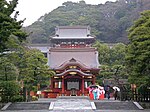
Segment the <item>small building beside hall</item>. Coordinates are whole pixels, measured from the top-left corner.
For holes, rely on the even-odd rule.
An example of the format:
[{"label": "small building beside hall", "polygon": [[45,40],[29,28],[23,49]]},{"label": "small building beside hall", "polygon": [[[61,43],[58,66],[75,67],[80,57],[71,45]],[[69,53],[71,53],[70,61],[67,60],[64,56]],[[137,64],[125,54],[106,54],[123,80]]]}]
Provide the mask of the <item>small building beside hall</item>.
[{"label": "small building beside hall", "polygon": [[39,49],[44,49],[48,59],[48,64],[50,68],[50,69],[54,70],[56,74],[50,79],[50,91],[42,91],[45,95],[45,97],[53,98],[59,96],[57,95],[64,96],[75,96],[88,95],[88,92],[87,87],[92,84],[95,84],[96,76],[99,72],[99,64],[100,66],[98,59],[98,52],[96,48],[92,47],[92,45],[95,41],[95,37],[90,35],[90,27],[88,26],[57,26],[55,30],[55,35],[51,37],[51,47],[43,48],[42,47]]}]

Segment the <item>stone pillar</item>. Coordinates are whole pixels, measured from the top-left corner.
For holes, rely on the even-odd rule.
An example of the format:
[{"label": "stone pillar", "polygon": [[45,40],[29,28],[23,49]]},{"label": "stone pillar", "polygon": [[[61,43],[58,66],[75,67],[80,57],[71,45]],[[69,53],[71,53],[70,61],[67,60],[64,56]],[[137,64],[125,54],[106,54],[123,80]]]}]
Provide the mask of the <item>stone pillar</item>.
[{"label": "stone pillar", "polygon": [[84,76],[82,76],[82,94],[84,97]]},{"label": "stone pillar", "polygon": [[62,76],[62,96],[64,96],[64,90],[65,92],[64,88],[65,84],[64,86],[64,76]]}]

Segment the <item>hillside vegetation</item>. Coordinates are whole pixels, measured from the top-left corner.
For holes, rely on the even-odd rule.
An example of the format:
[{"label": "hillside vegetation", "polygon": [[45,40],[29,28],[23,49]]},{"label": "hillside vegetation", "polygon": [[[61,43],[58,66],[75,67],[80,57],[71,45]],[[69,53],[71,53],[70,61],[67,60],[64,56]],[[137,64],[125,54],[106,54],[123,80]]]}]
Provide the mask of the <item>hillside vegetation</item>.
[{"label": "hillside vegetation", "polygon": [[55,28],[56,26],[77,25],[89,25],[92,29],[92,35],[96,35],[97,39],[103,42],[110,43],[122,42],[126,43],[128,42],[126,30],[134,23],[132,22],[138,18],[139,18],[140,13],[144,10],[150,10],[150,0],[119,0],[116,2],[107,2],[104,4],[100,4],[96,5],[86,4],[85,1],[81,1],[78,3],[70,2],[66,2],[61,5],[63,6],[60,6],[49,13],[42,16],[35,22],[31,25],[23,29],[31,35],[28,38],[28,39],[30,43],[47,43],[50,41],[48,41],[50,36],[54,35]]}]

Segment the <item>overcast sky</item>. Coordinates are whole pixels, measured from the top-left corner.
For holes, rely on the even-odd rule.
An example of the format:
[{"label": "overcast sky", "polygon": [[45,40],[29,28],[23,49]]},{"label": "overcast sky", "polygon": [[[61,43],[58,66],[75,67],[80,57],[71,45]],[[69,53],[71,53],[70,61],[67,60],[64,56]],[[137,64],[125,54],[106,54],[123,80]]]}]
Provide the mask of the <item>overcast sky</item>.
[{"label": "overcast sky", "polygon": [[[50,12],[59,6],[63,5],[61,4],[67,1],[77,2],[81,0],[19,0],[19,4],[17,6],[16,10],[19,11],[20,16],[19,14],[18,19],[19,20],[21,19],[22,21],[25,17],[26,19],[24,23],[24,26],[27,26],[31,24],[37,20],[43,15],[45,15],[45,13],[49,13]],[[88,4],[98,4],[105,3],[107,1],[117,1],[115,0],[83,0]]]}]

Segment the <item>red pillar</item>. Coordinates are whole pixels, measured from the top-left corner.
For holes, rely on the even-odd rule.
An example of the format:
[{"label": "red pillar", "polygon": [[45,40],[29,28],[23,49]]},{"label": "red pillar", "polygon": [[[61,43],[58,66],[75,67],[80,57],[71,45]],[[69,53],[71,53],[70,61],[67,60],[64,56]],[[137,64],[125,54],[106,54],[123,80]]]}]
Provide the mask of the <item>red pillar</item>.
[{"label": "red pillar", "polygon": [[84,76],[82,76],[82,94],[84,97]]},{"label": "red pillar", "polygon": [[64,76],[62,76],[62,96],[64,96]]},{"label": "red pillar", "polygon": [[92,83],[95,84],[95,79],[96,81],[95,76],[95,75],[93,75]]},{"label": "red pillar", "polygon": [[53,89],[53,78],[52,76],[51,81],[50,89]]}]

